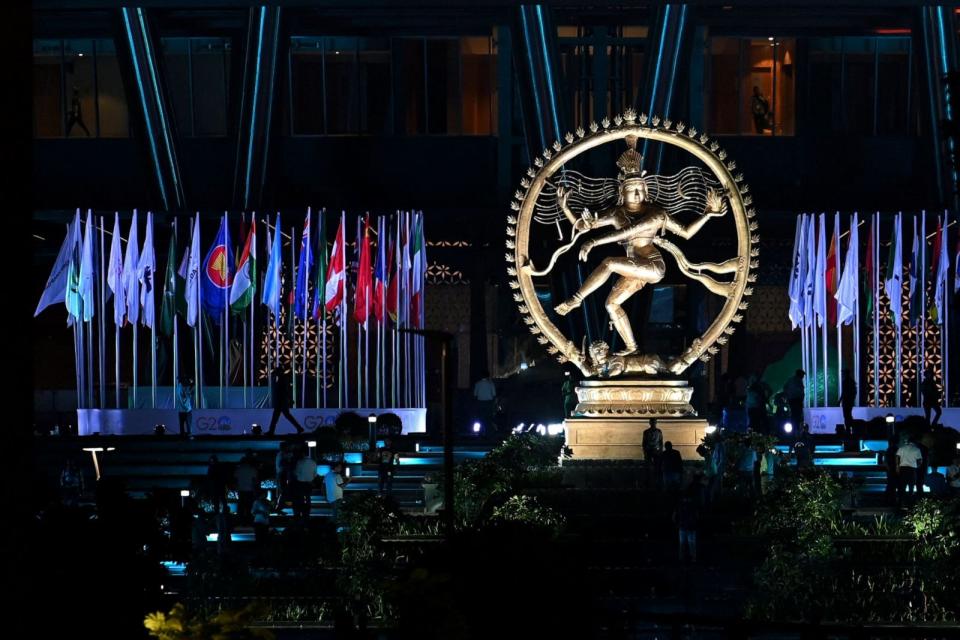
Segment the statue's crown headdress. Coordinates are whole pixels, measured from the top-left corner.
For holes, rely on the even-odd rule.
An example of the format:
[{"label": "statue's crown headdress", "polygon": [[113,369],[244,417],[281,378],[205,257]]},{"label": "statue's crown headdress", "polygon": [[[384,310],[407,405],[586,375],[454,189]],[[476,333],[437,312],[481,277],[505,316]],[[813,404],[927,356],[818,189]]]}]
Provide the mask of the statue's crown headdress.
[{"label": "statue's crown headdress", "polygon": [[637,136],[626,136],[626,141],[629,148],[620,156],[616,163],[620,170],[619,180],[622,181],[633,178],[641,178],[647,173],[641,169],[643,160],[643,156],[637,152],[636,148],[637,140]]}]

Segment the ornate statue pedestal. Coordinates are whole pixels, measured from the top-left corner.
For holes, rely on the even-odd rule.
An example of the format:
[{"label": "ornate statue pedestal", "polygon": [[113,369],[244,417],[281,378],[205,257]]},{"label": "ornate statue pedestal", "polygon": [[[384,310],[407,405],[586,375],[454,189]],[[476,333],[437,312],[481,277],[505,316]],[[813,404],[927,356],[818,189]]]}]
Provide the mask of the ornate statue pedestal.
[{"label": "ornate statue pedestal", "polygon": [[669,440],[685,460],[700,460],[696,450],[706,433],[707,421],[697,417],[689,402],[693,391],[684,381],[642,380],[620,380],[586,380],[577,389],[578,402],[572,418],[565,419],[566,443],[577,459],[643,459],[642,433],[649,426],[651,418],[656,418],[665,442]]}]

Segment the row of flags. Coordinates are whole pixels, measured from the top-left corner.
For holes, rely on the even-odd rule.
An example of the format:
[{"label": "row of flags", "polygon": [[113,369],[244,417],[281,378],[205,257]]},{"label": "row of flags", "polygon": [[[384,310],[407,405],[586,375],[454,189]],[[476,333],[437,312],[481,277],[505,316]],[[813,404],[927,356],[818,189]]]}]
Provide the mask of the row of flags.
[{"label": "row of flags", "polygon": [[[172,225],[161,299],[159,331],[170,336],[177,312],[186,317],[188,326],[196,326],[202,309],[218,325],[227,314],[240,314],[256,300],[258,277],[256,215],[247,226],[242,250],[234,252],[226,213],[222,218],[216,238],[205,253],[201,253],[199,214],[191,219],[189,241],[178,264],[175,260],[177,246],[176,227]],[[394,323],[423,328],[424,320],[422,293],[427,273],[422,212],[404,213],[388,218],[378,216],[374,233],[369,214],[357,218],[357,239],[354,254],[356,276],[352,316],[357,323],[366,324],[372,317],[382,324],[388,316]],[[342,212],[331,248],[327,241],[327,218],[322,211],[314,225],[309,208],[301,231],[298,266],[288,301],[296,317],[317,319],[340,310],[348,295],[347,218]],[[105,271],[104,301],[113,296],[113,318],[115,325],[138,324],[151,328],[155,327],[155,259],[153,214],[148,211],[144,241],[141,248],[138,233],[138,212],[134,209],[124,251],[118,212],[115,216]],[[34,315],[59,301],[65,303],[70,326],[78,320],[89,321],[95,316],[95,279],[99,270],[94,256],[97,230],[90,210],[82,226],[79,208],[70,224]],[[279,317],[282,305],[284,261],[280,213],[271,226],[268,219],[266,232],[268,255],[260,301],[267,309]]]},{"label": "row of flags", "polygon": [[[801,327],[846,325],[855,321],[862,288],[866,303],[867,315],[872,314],[875,303],[874,283],[879,271],[879,250],[874,246],[878,233],[879,215],[872,218],[864,256],[861,262],[858,214],[854,214],[848,232],[844,235],[837,216],[828,249],[826,242],[828,227],[825,214],[815,215],[803,215],[798,219],[789,291],[789,317],[794,329]],[[916,325],[921,319],[924,293],[928,275],[934,286],[932,303],[928,311],[928,318],[936,324],[943,324],[949,275],[948,230],[944,220],[939,217],[929,256],[922,248],[926,241],[925,218],[919,227],[917,216],[912,217],[912,243],[910,247],[908,279],[904,283],[903,215],[899,212],[895,217],[882,281],[890,302],[891,317],[898,328],[903,324],[902,296],[906,290],[911,300],[908,322]],[[960,289],[960,247],[955,258],[954,293]],[[842,236],[847,235],[847,249],[844,260],[838,260]],[[838,276],[837,263],[842,261],[842,270]]]}]

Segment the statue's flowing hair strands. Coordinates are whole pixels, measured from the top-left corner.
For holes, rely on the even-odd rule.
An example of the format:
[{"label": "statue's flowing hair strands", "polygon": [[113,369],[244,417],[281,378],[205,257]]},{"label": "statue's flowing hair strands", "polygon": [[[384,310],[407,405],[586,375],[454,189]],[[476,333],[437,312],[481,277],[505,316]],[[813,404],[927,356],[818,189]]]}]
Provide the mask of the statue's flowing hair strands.
[{"label": "statue's flowing hair strands", "polygon": [[[533,219],[542,224],[557,225],[564,217],[557,201],[556,189],[562,187],[569,192],[568,207],[578,215],[585,207],[594,213],[615,205],[619,196],[620,181],[615,178],[594,178],[572,170],[567,170],[551,179],[536,202]],[[671,216],[689,212],[698,215],[705,211],[707,192],[712,189],[719,192],[721,186],[718,180],[707,171],[699,167],[687,167],[673,175],[647,175],[643,178],[647,187],[647,200],[661,207]]]}]

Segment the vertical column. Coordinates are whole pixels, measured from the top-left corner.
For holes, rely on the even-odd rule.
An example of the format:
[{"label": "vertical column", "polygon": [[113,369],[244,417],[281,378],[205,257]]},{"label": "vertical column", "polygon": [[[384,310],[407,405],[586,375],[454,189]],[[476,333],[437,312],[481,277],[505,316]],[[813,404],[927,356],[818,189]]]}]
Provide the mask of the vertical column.
[{"label": "vertical column", "polygon": [[240,97],[234,185],[234,204],[241,209],[253,209],[261,206],[266,176],[268,153],[276,83],[276,68],[279,45],[281,7],[260,7],[250,8],[247,33],[245,41],[243,74]]},{"label": "vertical column", "polygon": [[[687,4],[663,4],[656,12],[653,23],[648,31],[647,68],[642,90],[639,95],[637,109],[640,112],[678,120],[682,115],[674,112],[674,98],[678,88],[677,75],[680,65],[681,57],[686,57],[690,47],[689,10]],[[662,157],[662,145],[658,145],[658,151],[653,157],[648,154],[649,142],[645,141],[643,155],[648,158],[646,168],[652,173],[658,173]]]},{"label": "vertical column", "polygon": [[[920,30],[929,112],[931,140],[936,170],[936,187],[941,201],[956,210],[960,209],[960,197],[956,192],[958,181],[958,167],[953,158],[958,144],[955,123],[960,114],[955,113],[957,96],[951,96],[946,76],[960,70],[958,47],[956,40],[956,18],[952,8],[945,6],[928,6],[920,8]],[[942,125],[949,122],[954,124],[952,130]]]},{"label": "vertical column", "polygon": [[177,157],[175,129],[159,66],[156,41],[144,8],[121,8],[120,13],[125,45],[123,51],[128,65],[127,74],[133,81],[130,86],[139,110],[141,132],[148,148],[149,159],[164,210],[181,209],[185,206],[184,191]]}]

